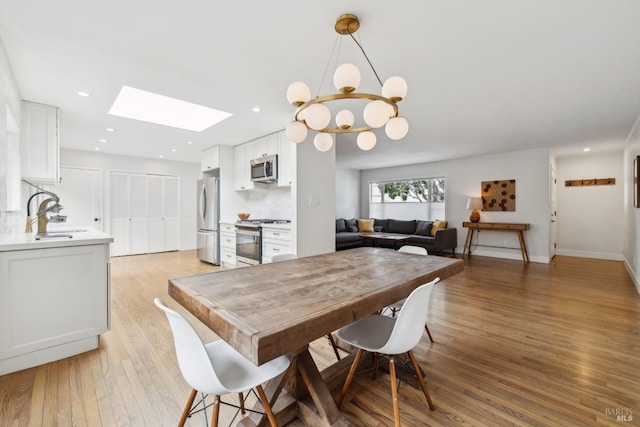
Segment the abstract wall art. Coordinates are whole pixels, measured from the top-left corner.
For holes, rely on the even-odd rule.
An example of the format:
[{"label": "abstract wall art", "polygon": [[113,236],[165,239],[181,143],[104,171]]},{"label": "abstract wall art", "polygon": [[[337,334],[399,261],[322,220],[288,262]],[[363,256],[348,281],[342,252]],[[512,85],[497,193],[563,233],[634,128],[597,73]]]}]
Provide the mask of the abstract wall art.
[{"label": "abstract wall art", "polygon": [[495,181],[483,181],[482,184],[481,192],[483,204],[483,211],[497,211],[512,212],[516,210],[516,180],[497,180]]}]

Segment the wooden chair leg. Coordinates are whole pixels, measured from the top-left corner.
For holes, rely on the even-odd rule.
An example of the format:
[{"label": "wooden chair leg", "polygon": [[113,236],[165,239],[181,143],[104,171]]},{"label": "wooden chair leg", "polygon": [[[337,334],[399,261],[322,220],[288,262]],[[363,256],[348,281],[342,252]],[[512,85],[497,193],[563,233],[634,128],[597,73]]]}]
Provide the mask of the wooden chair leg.
[{"label": "wooden chair leg", "polygon": [[362,356],[365,351],[359,348],[355,357],[351,367],[342,389],[341,394],[337,403],[339,409],[347,392],[347,391],[350,386]]},{"label": "wooden chair leg", "polygon": [[339,354],[337,346],[333,337],[332,334],[328,334],[327,337],[331,344],[336,357],[338,361],[342,359],[341,358]]},{"label": "wooden chair leg", "polygon": [[427,324],[425,322],[425,329],[428,335],[431,342],[434,343],[434,341],[430,332]]},{"label": "wooden chair leg", "polygon": [[183,427],[185,423],[196,396],[197,392],[195,389],[192,389],[187,402],[185,406],[182,414],[180,419],[178,423],[178,427]]},{"label": "wooden chair leg", "polygon": [[268,399],[261,385],[257,385],[256,388],[258,395],[269,420],[271,427],[278,427],[277,421],[272,411],[272,409]]},{"label": "wooden chair leg", "polygon": [[421,387],[431,410],[434,410],[435,408],[431,400],[430,396],[428,392],[427,386],[421,374],[421,371],[414,354],[413,351],[408,351],[408,355],[412,363],[414,370],[419,381]]},{"label": "wooden chair leg", "polygon": [[242,392],[241,392],[239,393],[238,394],[240,410],[242,415],[245,415],[246,411],[245,412],[244,397]]},{"label": "wooden chair leg", "polygon": [[215,396],[214,398],[213,411],[211,423],[211,427],[217,427],[218,425],[220,406],[220,396]]},{"label": "wooden chair leg", "polygon": [[398,401],[397,388],[396,373],[395,364],[395,360],[394,356],[390,355],[389,358],[390,384],[391,391],[394,416],[394,421],[395,427],[400,427],[399,405]]}]

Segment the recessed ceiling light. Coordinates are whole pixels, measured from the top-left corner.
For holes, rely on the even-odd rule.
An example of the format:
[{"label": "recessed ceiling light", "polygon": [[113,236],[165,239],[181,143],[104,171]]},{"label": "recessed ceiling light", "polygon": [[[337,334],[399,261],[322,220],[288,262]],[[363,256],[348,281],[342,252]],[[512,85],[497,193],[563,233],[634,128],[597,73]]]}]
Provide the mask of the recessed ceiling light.
[{"label": "recessed ceiling light", "polygon": [[254,112],[259,112],[261,111],[260,107],[256,107],[258,106],[252,108],[253,113]]},{"label": "recessed ceiling light", "polygon": [[178,151],[174,148],[172,148],[171,150],[172,152],[176,152]]},{"label": "recessed ceiling light", "polygon": [[100,139],[99,142],[100,142],[104,143],[108,141],[105,139]]},{"label": "recessed ceiling light", "polygon": [[588,152],[592,150],[589,148],[584,148],[583,150],[584,152]]},{"label": "recessed ceiling light", "polygon": [[231,116],[231,114],[221,111],[169,97],[129,87],[123,86],[119,94],[111,108],[109,114],[188,130],[200,132]]},{"label": "recessed ceiling light", "polygon": [[194,142],[190,141],[185,142],[190,145],[193,144],[193,143]]},{"label": "recessed ceiling light", "polygon": [[96,151],[100,151],[100,148],[99,147],[95,147],[94,150]]},{"label": "recessed ceiling light", "polygon": [[79,91],[78,93],[77,91],[77,95],[81,96],[82,97],[88,97],[91,95],[88,93],[83,91]]},{"label": "recessed ceiling light", "polygon": [[164,158],[164,155],[159,155],[159,158]]},{"label": "recessed ceiling light", "polygon": [[114,132],[114,129],[112,128],[106,128],[106,131],[110,132]]}]

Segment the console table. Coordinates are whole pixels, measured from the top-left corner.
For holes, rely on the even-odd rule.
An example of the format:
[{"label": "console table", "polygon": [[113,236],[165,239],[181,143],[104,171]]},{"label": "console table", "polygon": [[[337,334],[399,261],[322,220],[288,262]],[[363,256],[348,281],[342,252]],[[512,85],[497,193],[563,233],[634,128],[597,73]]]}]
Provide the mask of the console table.
[{"label": "console table", "polygon": [[522,257],[524,262],[529,262],[523,231],[529,229],[529,224],[525,223],[498,223],[476,222],[463,222],[463,227],[468,228],[468,231],[463,252],[463,257],[466,252],[469,256],[471,255],[470,248],[474,232],[482,230],[505,231],[512,231],[517,232],[519,240]]}]

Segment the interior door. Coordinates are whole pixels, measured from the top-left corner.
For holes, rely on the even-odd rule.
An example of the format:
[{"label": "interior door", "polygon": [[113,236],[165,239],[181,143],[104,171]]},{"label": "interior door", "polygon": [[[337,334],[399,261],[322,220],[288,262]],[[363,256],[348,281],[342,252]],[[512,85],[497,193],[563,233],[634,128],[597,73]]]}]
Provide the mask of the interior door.
[{"label": "interior door", "polygon": [[552,167],[550,170],[550,238],[550,242],[549,255],[550,259],[554,257],[557,244],[557,171]]},{"label": "interior door", "polygon": [[101,169],[78,168],[61,166],[60,170],[61,182],[52,189],[60,198],[60,203],[64,208],[59,214],[68,216],[66,222],[69,226],[90,226],[103,232],[103,216],[101,174]]}]

